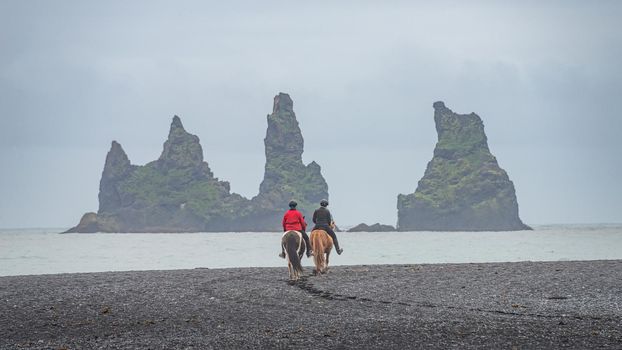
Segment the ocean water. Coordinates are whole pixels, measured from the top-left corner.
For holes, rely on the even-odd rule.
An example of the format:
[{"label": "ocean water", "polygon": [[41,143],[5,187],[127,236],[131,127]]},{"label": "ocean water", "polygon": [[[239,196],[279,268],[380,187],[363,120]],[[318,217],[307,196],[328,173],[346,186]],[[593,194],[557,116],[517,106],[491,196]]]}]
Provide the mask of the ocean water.
[{"label": "ocean water", "polygon": [[[169,269],[286,266],[284,260],[279,258],[281,233],[185,233],[163,234],[58,234],[64,229],[2,229],[0,233],[0,276],[86,272]],[[337,233],[344,251],[343,255],[331,254],[330,265],[447,263],[583,260],[622,259],[622,224],[602,224],[598,225],[543,225],[534,227],[534,231],[500,232],[439,232]],[[304,259],[303,266],[312,266],[312,259]]]}]

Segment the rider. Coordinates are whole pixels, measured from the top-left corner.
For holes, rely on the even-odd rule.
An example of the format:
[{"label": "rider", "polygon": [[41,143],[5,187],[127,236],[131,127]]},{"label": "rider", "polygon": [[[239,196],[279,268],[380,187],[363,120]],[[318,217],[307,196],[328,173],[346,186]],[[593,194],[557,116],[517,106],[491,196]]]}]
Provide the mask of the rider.
[{"label": "rider", "polygon": [[320,208],[316,209],[313,215],[313,222],[316,224],[313,230],[320,229],[326,231],[330,235],[333,240],[336,250],[339,255],[343,252],[343,249],[340,249],[338,241],[334,231],[331,226],[333,223],[333,219],[330,211],[326,208],[329,204],[327,200],[323,199],[320,203]]},{"label": "rider", "polygon": [[[284,232],[292,230],[299,231],[304,239],[306,246],[306,252],[308,258],[313,254],[309,240],[309,238],[305,231],[307,225],[302,214],[296,209],[297,203],[293,200],[289,202],[289,209],[284,215],[282,222]],[[285,253],[282,246],[282,252],[278,255],[282,258],[285,258]]]}]

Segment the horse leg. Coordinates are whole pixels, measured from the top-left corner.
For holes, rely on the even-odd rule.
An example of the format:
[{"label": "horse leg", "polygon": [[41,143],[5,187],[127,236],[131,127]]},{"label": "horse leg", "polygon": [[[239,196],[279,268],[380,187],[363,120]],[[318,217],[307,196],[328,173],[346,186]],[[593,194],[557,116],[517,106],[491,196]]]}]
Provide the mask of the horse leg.
[{"label": "horse leg", "polygon": [[298,272],[298,270],[294,268],[294,279],[295,281],[299,280],[301,274],[299,270]]},{"label": "horse leg", "polygon": [[320,273],[318,263],[319,258],[320,260],[320,255],[316,250],[313,255],[313,267],[314,265],[313,271],[313,275],[316,276]]},{"label": "horse leg", "polygon": [[294,281],[297,279],[297,272],[294,266],[292,265],[294,264],[290,264],[292,273],[292,277],[290,279]]},{"label": "horse leg", "polygon": [[325,273],[328,272],[329,258],[330,254],[330,250],[329,249],[326,253],[325,263],[324,268]]}]

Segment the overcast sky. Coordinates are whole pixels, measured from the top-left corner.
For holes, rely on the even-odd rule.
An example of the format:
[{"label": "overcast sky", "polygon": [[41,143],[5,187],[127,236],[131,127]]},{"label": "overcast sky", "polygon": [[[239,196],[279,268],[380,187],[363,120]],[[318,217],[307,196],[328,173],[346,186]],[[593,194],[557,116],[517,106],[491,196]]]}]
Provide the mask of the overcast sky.
[{"label": "overcast sky", "polygon": [[266,115],[271,113],[273,96],[280,92],[290,93],[305,142],[304,162],[317,161],[328,183],[332,211],[339,225],[380,222],[395,225],[397,193],[413,193],[431,157],[436,140],[432,103],[440,100],[457,113],[475,112],[483,119],[491,150],[515,184],[521,218],[528,224],[622,222],[622,149],[620,103],[622,96],[622,1],[499,2],[297,1],[0,1],[0,7],[0,227],[67,227],[75,225],[85,211],[97,211],[99,181],[111,140],[120,141],[133,164],[141,165],[159,157],[173,115],[178,114],[188,131],[200,137],[206,159],[216,176],[231,183],[232,190],[249,198],[256,195],[263,176]]}]

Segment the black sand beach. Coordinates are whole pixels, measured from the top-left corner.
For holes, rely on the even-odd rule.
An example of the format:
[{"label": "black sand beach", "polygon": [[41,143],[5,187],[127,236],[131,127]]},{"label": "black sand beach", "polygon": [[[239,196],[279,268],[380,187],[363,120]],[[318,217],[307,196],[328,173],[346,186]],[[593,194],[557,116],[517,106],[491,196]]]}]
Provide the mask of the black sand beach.
[{"label": "black sand beach", "polygon": [[287,267],[265,268],[208,269],[0,277],[0,349],[31,349],[148,348],[152,349],[295,348],[430,348],[435,349],[458,348],[544,349],[565,348],[622,348],[622,260],[610,261],[362,266],[333,267],[328,275],[319,277],[309,276],[310,268],[305,271],[306,277],[296,284],[287,283]]}]

